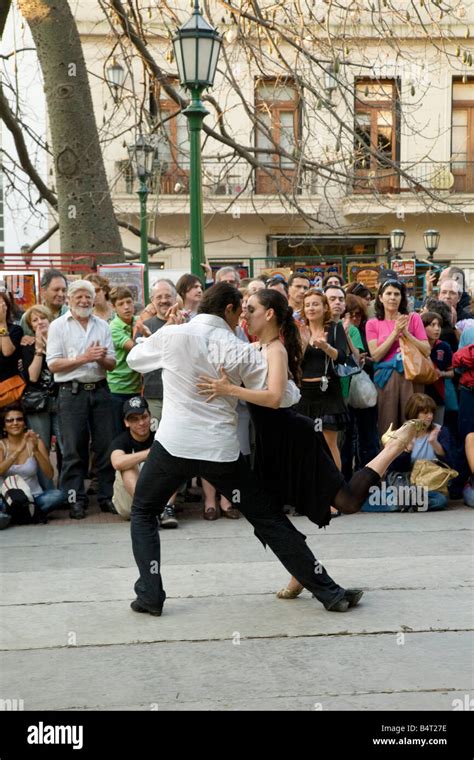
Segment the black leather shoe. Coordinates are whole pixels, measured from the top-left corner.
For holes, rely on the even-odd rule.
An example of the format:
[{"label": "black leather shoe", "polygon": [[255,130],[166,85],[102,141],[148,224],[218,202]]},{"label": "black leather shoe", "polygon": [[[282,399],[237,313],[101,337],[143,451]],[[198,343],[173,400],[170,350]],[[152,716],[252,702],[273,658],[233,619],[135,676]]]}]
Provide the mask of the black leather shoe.
[{"label": "black leather shoe", "polygon": [[101,512],[105,513],[118,514],[112,501],[113,500],[106,500],[99,502],[99,505]]},{"label": "black leather shoe", "polygon": [[349,601],[344,598],[340,600],[335,604],[329,608],[325,608],[328,610],[326,611],[337,612],[346,612],[349,608]]},{"label": "black leather shoe", "polygon": [[147,613],[153,616],[161,616],[162,612],[162,608],[150,608],[146,606],[141,602],[137,599],[131,602],[130,606],[132,610],[138,613]]},{"label": "black leather shoe", "polygon": [[359,589],[346,589],[344,593],[344,599],[348,601],[351,608],[357,605],[363,595],[363,591]]},{"label": "black leather shoe", "polygon": [[80,504],[74,504],[70,509],[69,515],[71,519],[84,519],[86,516],[85,511],[82,505]]}]

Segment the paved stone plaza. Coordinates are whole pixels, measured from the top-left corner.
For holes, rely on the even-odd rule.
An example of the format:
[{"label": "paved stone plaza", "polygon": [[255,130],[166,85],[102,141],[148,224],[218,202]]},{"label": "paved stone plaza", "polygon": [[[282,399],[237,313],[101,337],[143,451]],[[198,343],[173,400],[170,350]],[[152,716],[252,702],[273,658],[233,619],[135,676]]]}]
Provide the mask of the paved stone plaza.
[{"label": "paved stone plaza", "polygon": [[163,575],[168,597],[162,618],[135,614],[129,607],[137,574],[131,550],[129,524],[113,516],[94,516],[76,523],[57,513],[46,526],[15,527],[2,532],[1,594],[2,616],[0,649],[1,699],[22,699],[25,710],[185,710],[452,710],[454,701],[472,693],[472,539],[473,511],[459,505],[445,513],[417,514],[359,514],[334,520],[329,528],[321,531],[304,517],[292,518],[330,574],[342,585],[362,587],[366,592],[359,607],[345,614],[329,613],[306,592],[294,601],[277,601],[274,593],[287,582],[287,574],[269,550],[265,552],[245,520],[204,522],[197,507],[186,507],[177,530],[162,530]]}]

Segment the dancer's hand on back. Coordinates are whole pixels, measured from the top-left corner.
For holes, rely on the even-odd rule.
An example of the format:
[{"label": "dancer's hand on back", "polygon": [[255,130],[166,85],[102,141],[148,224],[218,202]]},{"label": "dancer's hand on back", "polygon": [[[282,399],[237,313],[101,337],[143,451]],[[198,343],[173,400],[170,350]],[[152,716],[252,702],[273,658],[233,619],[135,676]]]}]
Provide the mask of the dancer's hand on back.
[{"label": "dancer's hand on back", "polygon": [[229,380],[225,371],[221,366],[220,371],[221,376],[220,379],[213,378],[206,376],[199,376],[199,381],[196,386],[199,391],[199,395],[207,396],[206,403],[212,400],[217,396],[227,396],[232,395],[232,390],[235,386]]}]

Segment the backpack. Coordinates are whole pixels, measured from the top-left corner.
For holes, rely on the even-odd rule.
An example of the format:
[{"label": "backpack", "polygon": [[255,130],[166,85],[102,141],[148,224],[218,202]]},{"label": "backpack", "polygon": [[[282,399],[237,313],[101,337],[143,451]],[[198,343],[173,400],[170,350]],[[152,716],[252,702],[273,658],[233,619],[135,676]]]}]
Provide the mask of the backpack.
[{"label": "backpack", "polygon": [[34,498],[28,485],[24,479],[16,475],[6,477],[3,483],[0,492],[6,506],[5,513],[11,516],[11,524],[22,525],[41,522],[46,524],[47,520],[46,514],[42,512],[36,504]]}]

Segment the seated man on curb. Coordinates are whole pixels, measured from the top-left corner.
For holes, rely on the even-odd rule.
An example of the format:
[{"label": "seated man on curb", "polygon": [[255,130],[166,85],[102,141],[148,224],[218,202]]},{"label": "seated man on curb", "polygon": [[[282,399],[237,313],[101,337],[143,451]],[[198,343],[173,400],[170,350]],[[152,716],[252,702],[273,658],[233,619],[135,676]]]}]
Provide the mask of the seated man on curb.
[{"label": "seated man on curb", "polygon": [[[112,466],[116,472],[113,495],[113,503],[118,513],[125,519],[130,519],[131,507],[140,470],[147,457],[155,436],[150,427],[151,417],[147,401],[138,395],[125,401],[123,408],[124,423],[127,430],[113,440],[110,450]],[[165,506],[161,515],[161,527],[166,528],[177,528],[178,524],[173,505],[169,504]]]}]

